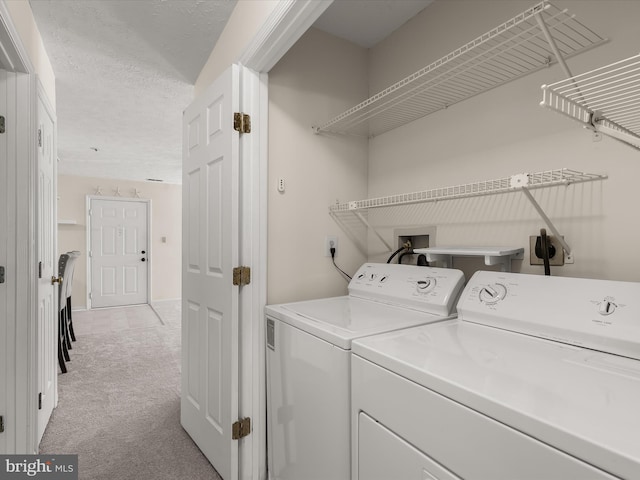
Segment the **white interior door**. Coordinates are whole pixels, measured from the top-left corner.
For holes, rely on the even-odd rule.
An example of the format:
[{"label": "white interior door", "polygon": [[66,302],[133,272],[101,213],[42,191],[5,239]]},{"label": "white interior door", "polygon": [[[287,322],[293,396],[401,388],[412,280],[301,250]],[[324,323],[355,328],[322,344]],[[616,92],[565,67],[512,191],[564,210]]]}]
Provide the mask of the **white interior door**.
[{"label": "white interior door", "polygon": [[38,126],[37,148],[38,162],[38,177],[37,198],[39,279],[38,284],[38,343],[37,347],[38,365],[38,390],[39,400],[37,442],[41,440],[56,402],[57,388],[57,360],[58,304],[58,286],[53,286],[52,277],[57,276],[56,241],[56,211],[55,207],[56,195],[56,162],[54,121],[39,94],[37,110]]},{"label": "white interior door", "polygon": [[[8,208],[0,208],[0,347],[5,354],[4,358],[0,363],[0,385],[9,385],[8,370],[8,357],[13,352],[14,342],[10,337],[8,324],[10,312],[7,293],[9,286],[9,279],[7,278],[9,262],[8,253],[8,229],[9,225]],[[9,189],[8,156],[8,135],[0,132],[0,205],[5,206],[9,205],[8,193]],[[0,69],[0,113],[5,119],[5,125],[8,117],[7,86],[7,72]],[[0,412],[7,420],[7,396],[11,388],[1,388],[0,393]],[[0,434],[0,452],[7,452],[7,434]]]},{"label": "white interior door", "polygon": [[148,267],[150,258],[148,244],[148,202],[144,200],[97,199],[93,197],[90,202],[90,249],[91,287],[90,297],[91,307],[109,307],[148,303]]},{"label": "white interior door", "polygon": [[237,110],[239,99],[238,67],[234,65],[223,74],[198,98],[186,109],[183,119],[183,209],[182,374],[181,423],[224,480],[236,480],[238,476],[238,442],[232,440],[232,425],[238,418],[238,288],[232,285],[232,271],[238,262],[239,208],[239,134],[233,130],[233,113]]}]

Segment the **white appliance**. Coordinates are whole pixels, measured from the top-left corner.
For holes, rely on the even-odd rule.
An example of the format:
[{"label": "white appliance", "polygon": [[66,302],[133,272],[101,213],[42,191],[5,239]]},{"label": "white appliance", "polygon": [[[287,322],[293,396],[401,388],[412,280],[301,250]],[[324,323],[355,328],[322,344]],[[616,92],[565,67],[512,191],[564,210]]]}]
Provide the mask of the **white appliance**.
[{"label": "white appliance", "polygon": [[273,480],[349,480],[351,471],[350,396],[350,344],[356,338],[448,319],[454,316],[455,304],[464,284],[464,275],[457,270],[394,264],[377,264],[367,263],[360,268],[349,284],[349,295],[266,307],[267,337],[267,389],[268,461],[269,477]]},{"label": "white appliance", "polygon": [[357,340],[352,347],[353,479],[514,479],[523,480],[640,478],[640,283],[620,282],[479,271],[469,281],[457,304],[458,319]]}]

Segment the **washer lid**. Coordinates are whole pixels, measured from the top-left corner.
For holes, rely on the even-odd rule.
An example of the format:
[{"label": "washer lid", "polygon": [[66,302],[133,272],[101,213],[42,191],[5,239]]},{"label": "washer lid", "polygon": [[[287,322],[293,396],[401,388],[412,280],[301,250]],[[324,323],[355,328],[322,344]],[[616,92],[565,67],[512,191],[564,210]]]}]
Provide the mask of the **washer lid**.
[{"label": "washer lid", "polygon": [[613,474],[626,478],[635,478],[640,470],[640,443],[637,436],[640,431],[640,361],[458,320],[432,324],[357,340],[353,343],[352,352],[402,376]]},{"label": "washer lid", "polygon": [[343,296],[269,306],[265,307],[266,316],[280,320],[314,335],[343,349],[350,349],[352,340],[366,336],[438,321],[453,317],[436,315],[350,296]]}]

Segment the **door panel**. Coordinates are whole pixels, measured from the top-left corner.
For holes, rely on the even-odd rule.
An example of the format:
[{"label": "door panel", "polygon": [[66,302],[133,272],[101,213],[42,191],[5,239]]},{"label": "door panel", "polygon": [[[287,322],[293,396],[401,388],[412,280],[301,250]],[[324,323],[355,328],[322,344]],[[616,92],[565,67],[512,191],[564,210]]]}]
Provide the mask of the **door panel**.
[{"label": "door panel", "polygon": [[148,299],[148,223],[148,205],[147,201],[101,199],[92,198],[90,207],[91,229],[91,307],[117,306],[147,303]]},{"label": "door panel", "polygon": [[[12,205],[9,200],[9,150],[8,145],[9,137],[6,133],[0,135],[0,204],[8,207],[0,209],[0,266],[5,267],[5,278],[4,283],[0,283],[0,347],[4,353],[4,361],[0,361],[0,384],[9,387],[0,389],[0,411],[4,414],[6,419],[9,420],[7,398],[12,392],[9,373],[7,369],[10,368],[8,359],[13,356],[13,351],[15,343],[9,334],[9,318],[13,313],[9,305],[8,290],[13,283],[8,255],[9,209]],[[0,113],[6,117],[8,127],[14,122],[9,122],[11,115],[8,108],[7,93],[8,72],[0,69]],[[0,436],[0,452],[7,452],[7,438],[12,432],[8,427],[4,434]]]},{"label": "door panel", "polygon": [[238,288],[232,285],[232,270],[238,264],[239,144],[238,133],[233,130],[233,113],[238,107],[238,72],[236,66],[232,66],[200,97],[186,109],[183,121],[183,286],[182,361],[183,365],[181,423],[220,474],[226,480],[238,479],[238,445],[231,438],[231,428],[238,415]]},{"label": "door panel", "polygon": [[55,215],[55,165],[56,159],[54,137],[54,122],[40,98],[38,102],[38,192],[37,211],[38,225],[38,256],[41,274],[38,284],[38,355],[38,392],[40,399],[40,407],[38,413],[38,423],[37,442],[41,439],[54,407],[57,387],[57,367],[56,360],[57,350],[58,286],[53,287],[51,278],[57,275]]}]

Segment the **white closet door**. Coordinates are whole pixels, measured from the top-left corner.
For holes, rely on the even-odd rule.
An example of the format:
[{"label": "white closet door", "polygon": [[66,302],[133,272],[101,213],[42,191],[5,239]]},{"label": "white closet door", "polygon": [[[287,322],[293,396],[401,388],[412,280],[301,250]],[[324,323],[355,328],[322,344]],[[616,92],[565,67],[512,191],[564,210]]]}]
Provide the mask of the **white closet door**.
[{"label": "white closet door", "polygon": [[238,288],[232,284],[233,268],[238,265],[239,215],[239,134],[233,130],[233,115],[239,105],[239,82],[238,67],[234,65],[224,73],[198,98],[185,111],[183,120],[183,210],[182,374],[181,421],[183,426],[219,473],[226,480],[238,479],[238,442],[232,439],[232,425],[238,418]]}]

